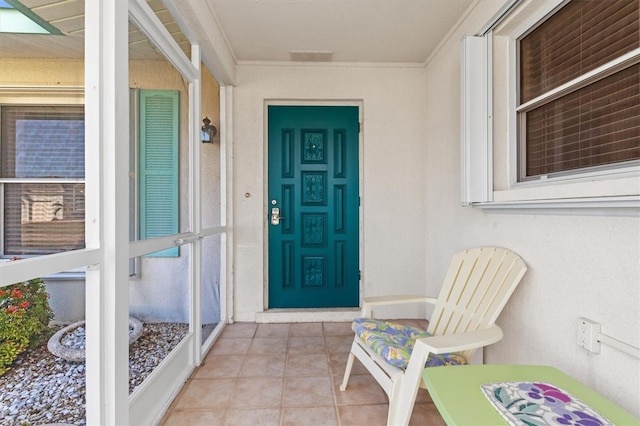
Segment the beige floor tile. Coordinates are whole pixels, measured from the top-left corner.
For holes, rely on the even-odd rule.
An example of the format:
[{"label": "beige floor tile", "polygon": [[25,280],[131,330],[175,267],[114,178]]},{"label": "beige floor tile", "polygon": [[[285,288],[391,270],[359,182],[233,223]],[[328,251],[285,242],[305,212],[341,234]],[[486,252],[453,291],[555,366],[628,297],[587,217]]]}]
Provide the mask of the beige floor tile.
[{"label": "beige floor tile", "polygon": [[238,377],[245,357],[244,355],[219,355],[210,353],[201,365],[195,372],[193,376],[195,378],[225,378]]},{"label": "beige floor tile", "polygon": [[446,423],[441,416],[433,403],[416,403],[413,409],[409,424],[409,426],[419,426],[423,425],[438,426],[446,426]]},{"label": "beige floor tile", "polygon": [[245,359],[240,375],[242,377],[261,377],[265,376],[276,377],[284,377],[285,367],[286,355],[282,354],[280,355],[248,355]]},{"label": "beige floor tile", "polygon": [[294,354],[290,353],[287,357],[285,375],[289,377],[294,376],[329,376],[329,367],[327,355],[323,353],[315,354]]},{"label": "beige floor tile", "polygon": [[185,391],[180,395],[175,408],[176,410],[197,409],[218,409],[226,407],[231,397],[235,383],[235,379],[195,379],[187,382]]},{"label": "beige floor tile", "polygon": [[388,399],[384,391],[371,375],[351,375],[346,391],[340,391],[339,386],[342,381],[342,375],[333,377],[333,383],[337,406],[338,405],[382,404],[388,403]]},{"label": "beige floor tile", "polygon": [[304,337],[315,336],[323,336],[323,328],[322,323],[295,323],[290,325],[290,336],[300,336]]},{"label": "beige floor tile", "polygon": [[190,384],[192,380],[190,377],[183,385],[169,406],[169,407],[165,413],[164,416],[165,419],[176,409],[178,402],[186,391],[188,387],[189,383]]},{"label": "beige floor tile", "polygon": [[255,337],[288,337],[289,333],[290,325],[288,324],[272,323],[274,324],[259,324],[256,332]]},{"label": "beige floor tile", "polygon": [[280,424],[281,410],[280,408],[273,408],[271,409],[229,409],[226,414],[223,425],[228,426],[277,426]]},{"label": "beige floor tile", "polygon": [[[349,354],[345,352],[339,352],[335,353],[329,353],[329,362],[330,370],[332,375],[343,375],[345,370],[347,361]],[[351,373],[352,375],[357,374],[369,374],[365,367],[364,367],[360,361],[356,358],[353,365]]]},{"label": "beige floor tile", "polygon": [[433,402],[428,391],[425,389],[420,388],[419,390],[418,388],[418,393],[416,399],[416,403],[431,403]]},{"label": "beige floor tile", "polygon": [[214,426],[221,425],[225,410],[223,409],[218,409],[214,410],[199,410],[177,411],[173,411],[168,417],[163,424],[163,426],[183,426],[187,425],[192,426]]},{"label": "beige floor tile", "polygon": [[248,355],[272,355],[285,354],[287,350],[287,346],[288,338],[282,337],[263,337],[261,338],[254,338],[252,342],[248,351]]},{"label": "beige floor tile", "polygon": [[328,353],[346,353],[350,351],[353,340],[353,334],[347,336],[325,336],[325,342]]},{"label": "beige floor tile", "polygon": [[332,407],[319,407],[289,408],[284,408],[283,411],[282,426],[299,426],[303,425],[324,426],[335,426],[339,425],[336,413],[335,407],[331,406]]},{"label": "beige floor tile", "polygon": [[257,328],[257,324],[253,323],[247,323],[239,322],[237,323],[229,324],[225,326],[221,334],[221,337],[248,337],[250,338],[254,337]]},{"label": "beige floor tile", "polygon": [[[226,327],[203,363],[186,383],[165,415],[162,426],[187,425],[226,425],[305,426],[312,425],[369,426],[385,425],[388,409],[388,400],[383,390],[357,359],[354,364],[349,384],[345,393],[339,390],[353,337],[349,322],[341,323],[313,323],[271,324],[235,323]],[[444,421],[433,404],[426,390],[420,389],[409,425],[445,425]],[[403,323],[426,326],[426,320],[403,320]]]},{"label": "beige floor tile", "polygon": [[339,323],[323,323],[323,327],[325,336],[353,336],[354,333],[351,328],[351,322],[343,322]]},{"label": "beige floor tile", "polygon": [[209,353],[219,355],[223,354],[226,355],[242,355],[246,354],[252,342],[252,338],[224,338],[220,337],[216,342]]},{"label": "beige floor tile", "polygon": [[263,408],[277,408],[281,407],[284,382],[284,378],[266,377],[253,377],[249,378],[238,378],[229,406],[236,409]]},{"label": "beige floor tile", "polygon": [[288,352],[291,353],[303,354],[320,353],[325,353],[325,339],[321,336],[314,336],[310,337],[290,337],[288,345]]},{"label": "beige floor tile", "polygon": [[307,407],[330,406],[334,406],[334,400],[331,379],[327,376],[319,377],[287,377],[285,380],[285,385],[282,403],[282,407]]},{"label": "beige floor tile", "polygon": [[386,426],[387,422],[388,408],[388,404],[377,404],[373,405],[364,405],[342,406],[337,407],[340,424],[342,426]]},{"label": "beige floor tile", "polygon": [[[338,412],[341,426],[354,425],[365,425],[369,426],[380,425],[386,425],[386,421],[388,414],[388,404],[377,404],[375,405],[366,405],[338,406]],[[422,426],[426,425],[433,426],[445,426],[446,424],[438,412],[436,407],[430,403],[424,404],[416,404],[413,409],[409,424],[409,426]]]}]

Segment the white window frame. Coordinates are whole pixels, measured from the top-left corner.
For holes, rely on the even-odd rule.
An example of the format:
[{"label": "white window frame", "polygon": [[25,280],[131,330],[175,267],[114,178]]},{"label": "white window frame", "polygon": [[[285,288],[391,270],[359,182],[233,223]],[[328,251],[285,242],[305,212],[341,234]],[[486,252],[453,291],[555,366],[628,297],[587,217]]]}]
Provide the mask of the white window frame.
[{"label": "white window frame", "polygon": [[526,139],[524,133],[525,125],[525,116],[518,113],[526,112],[591,84],[599,80],[640,62],[640,47],[571,80],[525,103],[518,106],[519,90],[520,84],[519,53],[520,40],[537,28],[561,8],[571,1],[569,0],[560,0],[557,5],[535,17],[513,35],[510,45],[509,63],[513,68],[513,74],[515,86],[510,92],[515,98],[512,104],[516,106],[510,110],[510,120],[516,124],[512,136],[512,140],[516,141],[516,147],[512,150],[517,158],[511,169],[512,174],[511,180],[515,186],[537,182],[571,180],[575,179],[605,177],[621,174],[637,173],[640,169],[640,160],[601,166],[588,167],[538,176],[526,179],[519,176],[519,170],[526,166],[526,158],[522,153],[526,146]]},{"label": "white window frame", "polygon": [[[611,72],[629,61],[640,62],[640,49],[635,50],[612,62],[588,73],[518,108],[518,73],[517,64],[519,39],[535,28],[550,14],[564,5],[569,0],[548,0],[544,7],[522,20],[523,24],[509,34],[508,50],[505,54],[508,70],[508,82],[501,83],[494,80],[491,74],[488,79],[488,96],[496,99],[496,89],[505,90],[508,107],[506,123],[494,123],[492,128],[498,130],[499,125],[507,124],[507,146],[496,146],[495,134],[489,134],[489,145],[493,144],[494,153],[498,148],[507,150],[507,163],[497,164],[494,159],[493,170],[506,171],[507,187],[496,189],[495,185],[489,189],[494,197],[468,204],[491,211],[510,211],[516,213],[547,214],[576,214],[618,216],[640,216],[640,165],[634,163],[622,166],[602,167],[570,173],[562,173],[533,180],[518,182],[518,164],[519,160],[517,130],[518,111],[528,107],[552,96],[559,96],[575,85],[582,84],[606,72]],[[504,19],[528,9],[516,7],[524,3],[532,4],[526,0],[512,0],[507,7],[501,9],[498,16],[491,19],[477,35],[487,37],[490,44],[495,30]],[[488,64],[494,64],[494,49],[488,49]],[[488,121],[494,120],[490,114]]]},{"label": "white window frame", "polygon": [[[84,88],[80,86],[0,86],[0,107],[39,106],[84,106]],[[0,262],[8,261],[10,256],[4,252],[4,221],[0,219],[0,236],[2,236],[2,240],[0,240]],[[0,178],[0,196],[2,196],[4,185],[8,183],[17,182],[17,179],[6,179]],[[64,182],[77,183],[85,183],[85,179],[80,180],[76,179],[65,179]],[[0,205],[4,206],[4,200],[0,198]],[[19,256],[25,258],[32,257],[32,255]],[[79,271],[73,271],[76,275]]]}]

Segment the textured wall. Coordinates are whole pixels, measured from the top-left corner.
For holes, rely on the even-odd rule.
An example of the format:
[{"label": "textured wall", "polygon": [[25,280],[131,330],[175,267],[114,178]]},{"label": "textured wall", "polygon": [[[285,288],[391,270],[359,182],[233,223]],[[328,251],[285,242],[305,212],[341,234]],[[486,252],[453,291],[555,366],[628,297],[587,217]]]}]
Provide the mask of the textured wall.
[{"label": "textured wall", "polygon": [[235,289],[235,320],[250,321],[265,308],[266,270],[266,179],[265,100],[289,100],[293,103],[314,100],[338,103],[345,100],[362,102],[363,111],[363,143],[361,149],[361,196],[362,242],[364,293],[368,295],[380,295],[392,288],[397,292],[421,292],[424,280],[424,241],[418,236],[424,234],[424,162],[425,154],[424,121],[426,100],[419,89],[424,85],[423,68],[315,66],[254,66],[242,65],[237,68],[237,86],[234,92],[234,194]]},{"label": "textured wall", "polygon": [[[640,360],[603,345],[601,354],[588,353],[576,345],[577,318],[584,316],[601,323],[603,333],[640,347],[640,219],[633,217],[591,216],[532,214],[493,214],[477,209],[459,207],[459,41],[463,34],[472,34],[484,24],[495,10],[488,7],[502,2],[482,1],[463,22],[428,65],[425,96],[428,101],[426,120],[428,140],[425,173],[426,183],[426,274],[428,283],[437,283],[445,273],[447,261],[451,254],[467,247],[486,245],[506,246],[519,253],[530,267],[528,272],[498,321],[505,333],[503,341],[484,350],[487,363],[546,364],[554,366],[602,393],[639,417],[638,394],[640,387]],[[504,172],[507,157],[505,136],[498,130],[494,155],[497,175]],[[496,97],[504,96],[504,77],[495,81],[496,87],[503,87]],[[429,284],[429,293],[437,290],[437,284]],[[598,188],[602,184],[592,183],[592,188]]]}]

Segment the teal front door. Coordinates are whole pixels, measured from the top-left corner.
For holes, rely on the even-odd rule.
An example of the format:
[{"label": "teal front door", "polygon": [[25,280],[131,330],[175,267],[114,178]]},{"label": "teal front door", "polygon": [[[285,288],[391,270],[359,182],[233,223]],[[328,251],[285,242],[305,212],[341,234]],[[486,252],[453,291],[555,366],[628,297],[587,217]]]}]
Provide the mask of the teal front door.
[{"label": "teal front door", "polygon": [[359,303],[359,169],[358,150],[359,112],[356,106],[268,106],[268,173],[269,293],[269,308],[357,307]]}]

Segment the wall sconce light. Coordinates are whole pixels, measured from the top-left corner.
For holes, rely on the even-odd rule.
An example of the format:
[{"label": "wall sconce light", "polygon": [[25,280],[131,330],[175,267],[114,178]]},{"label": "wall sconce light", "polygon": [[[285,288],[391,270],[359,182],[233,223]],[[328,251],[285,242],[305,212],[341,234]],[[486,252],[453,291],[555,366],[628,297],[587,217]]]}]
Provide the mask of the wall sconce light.
[{"label": "wall sconce light", "polygon": [[201,128],[201,143],[215,143],[215,138],[217,131],[216,127],[210,124],[212,122],[206,116],[203,120],[203,125]]}]

